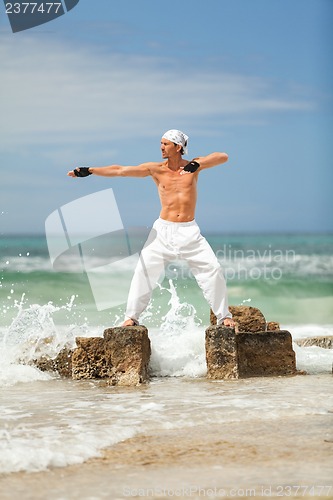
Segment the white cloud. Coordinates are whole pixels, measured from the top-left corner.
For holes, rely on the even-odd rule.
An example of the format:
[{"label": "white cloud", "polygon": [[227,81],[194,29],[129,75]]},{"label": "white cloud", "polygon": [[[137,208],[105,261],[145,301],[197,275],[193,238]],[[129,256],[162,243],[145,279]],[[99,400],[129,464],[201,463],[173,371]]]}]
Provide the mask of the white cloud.
[{"label": "white cloud", "polygon": [[227,73],[220,70],[210,71],[201,71],[196,68],[179,71],[172,61],[163,58],[141,57],[101,52],[95,53],[92,48],[74,46],[50,39],[41,39],[27,36],[19,38],[3,38],[0,49],[2,110],[3,128],[1,134],[3,147],[10,149],[18,143],[37,144],[67,143],[72,145],[76,143],[102,141],[110,137],[119,138],[138,136],[149,136],[156,133],[156,129],[164,129],[166,122],[180,119],[202,124],[205,118],[211,119],[215,117],[248,121],[249,116],[258,121],[262,113],[312,109],[314,105],[306,99],[294,99],[292,92],[285,91],[283,96],[275,90],[272,83],[259,78]]}]

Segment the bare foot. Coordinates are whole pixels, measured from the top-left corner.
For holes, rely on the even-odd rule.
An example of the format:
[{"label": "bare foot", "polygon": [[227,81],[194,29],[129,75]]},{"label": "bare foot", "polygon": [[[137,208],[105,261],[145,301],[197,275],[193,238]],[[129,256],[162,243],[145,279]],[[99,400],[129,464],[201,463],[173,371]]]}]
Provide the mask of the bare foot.
[{"label": "bare foot", "polygon": [[225,318],[223,321],[223,325],[227,327],[233,328],[235,327],[235,323],[233,319],[231,318]]},{"label": "bare foot", "polygon": [[135,326],[138,324],[132,319],[130,318],[126,320],[122,325],[123,327],[130,326]]}]

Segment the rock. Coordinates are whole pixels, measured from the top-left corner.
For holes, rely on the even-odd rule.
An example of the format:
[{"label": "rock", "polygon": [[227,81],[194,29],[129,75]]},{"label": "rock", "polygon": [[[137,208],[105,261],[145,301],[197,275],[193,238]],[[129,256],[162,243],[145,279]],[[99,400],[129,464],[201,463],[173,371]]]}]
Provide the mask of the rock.
[{"label": "rock", "polygon": [[207,377],[211,379],[232,379],[239,378],[239,374],[237,358],[236,336],[234,329],[222,326],[211,326],[206,329],[205,345],[206,351]]},{"label": "rock", "polygon": [[133,386],[148,382],[149,379],[148,368],[151,350],[148,335],[148,330],[143,326],[135,326],[131,327],[117,327],[106,329],[103,338],[99,337],[85,338],[80,337],[76,339],[77,349],[74,350],[72,358],[72,375],[74,379],[89,379],[93,378],[104,379],[108,379],[108,383],[112,385],[120,385]]},{"label": "rock", "polygon": [[206,329],[206,349],[207,377],[213,379],[226,379],[265,376],[272,376],[291,375],[296,373],[296,363],[295,354],[292,348],[292,338],[290,333],[286,331],[237,332],[233,329],[222,326],[211,326]]},{"label": "rock", "polygon": [[76,342],[78,347],[73,351],[72,360],[72,377],[75,379],[82,379],[105,378],[112,376],[112,365],[110,366],[106,359],[105,342],[103,338],[99,337],[91,337],[89,338],[77,337]]},{"label": "rock", "polygon": [[292,337],[289,331],[280,331],[246,332],[242,332],[237,335],[238,358],[240,377],[273,376],[291,375],[296,373],[296,362],[295,353],[292,347]]},{"label": "rock", "polygon": [[27,363],[35,366],[40,370],[44,372],[56,372],[55,367],[54,360],[48,357],[43,356],[43,357],[37,359],[33,359],[30,363]]},{"label": "rock", "polygon": [[57,356],[54,363],[55,369],[58,373],[59,375],[63,377],[70,378],[72,377],[72,359],[73,349],[65,348],[57,355]]},{"label": "rock", "polygon": [[146,383],[149,379],[149,363],[151,351],[150,341],[148,335],[148,330],[143,326],[133,326],[131,327],[119,327],[106,329],[104,332],[104,338],[108,345],[108,349],[112,352],[111,360],[119,373],[119,385],[134,385],[133,382],[135,380],[139,383]]},{"label": "rock", "polygon": [[[240,332],[251,332],[266,331],[266,321],[264,316],[260,310],[256,308],[248,306],[230,306],[229,309],[234,319],[237,324],[237,330]],[[216,317],[214,313],[210,310],[210,320],[211,324],[216,325]]]},{"label": "rock", "polygon": [[53,359],[45,356],[33,361],[33,364],[42,371],[57,372],[61,377],[72,378],[72,356],[73,350],[70,348],[65,348],[60,351],[58,355]]},{"label": "rock", "polygon": [[238,325],[238,332],[257,332],[266,330],[266,321],[264,316],[260,310],[256,308],[248,306],[230,306],[229,309],[233,316],[233,318]]},{"label": "rock", "polygon": [[280,330],[280,324],[277,322],[268,322],[266,325],[266,330],[271,331],[275,331]]},{"label": "rock", "polygon": [[333,336],[324,336],[322,337],[315,337],[299,339],[294,339],[295,343],[301,347],[317,346],[323,348],[329,349],[333,349]]},{"label": "rock", "polygon": [[[262,312],[257,308],[249,306],[230,306],[229,309],[237,325],[236,327],[236,331],[241,332],[248,332],[271,331],[275,331],[280,330],[280,324],[277,322],[267,322]],[[216,317],[212,310],[210,310],[210,325],[216,325]]]}]

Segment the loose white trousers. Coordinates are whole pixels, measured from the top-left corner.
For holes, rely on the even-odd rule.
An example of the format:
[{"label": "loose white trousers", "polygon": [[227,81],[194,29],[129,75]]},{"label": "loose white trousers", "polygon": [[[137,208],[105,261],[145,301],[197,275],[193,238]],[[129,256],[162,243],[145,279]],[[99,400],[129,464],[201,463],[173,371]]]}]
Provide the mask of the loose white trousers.
[{"label": "loose white trousers", "polygon": [[182,260],[187,262],[204,296],[217,318],[217,323],[221,324],[225,318],[232,316],[228,308],[228,302],[226,284],[221,267],[212,249],[205,238],[200,233],[200,229],[195,221],[175,223],[159,219],[155,223],[141,252],[139,261],[135,270],[129,292],[126,311],[126,317],[138,322],[140,315],[148,305],[153,291],[164,274],[165,268],[169,261]]}]

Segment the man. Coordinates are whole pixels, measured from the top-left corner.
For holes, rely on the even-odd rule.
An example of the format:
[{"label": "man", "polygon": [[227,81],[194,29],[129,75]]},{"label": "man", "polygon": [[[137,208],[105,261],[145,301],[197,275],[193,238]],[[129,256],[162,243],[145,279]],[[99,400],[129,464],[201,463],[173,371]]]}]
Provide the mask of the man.
[{"label": "man", "polygon": [[160,216],[155,223],[142,252],[132,280],[127,303],[125,326],[137,325],[140,315],[148,305],[152,293],[168,261],[179,259],[187,261],[206,299],[217,318],[217,323],[234,328],[234,322],[228,308],[226,285],[222,270],[212,249],[204,237],[200,234],[200,230],[195,220],[195,212],[197,196],[197,180],[200,172],[224,163],[229,159],[227,154],[218,152],[196,158],[190,162],[183,159],[182,155],[187,153],[188,136],[179,130],[169,130],[161,138],[161,149],[163,161],[142,163],[136,166],[127,166],[113,165],[105,167],[79,167],[67,173],[71,177],[84,177],[92,174],[109,177],[152,177],[157,187],[161,204]]}]

